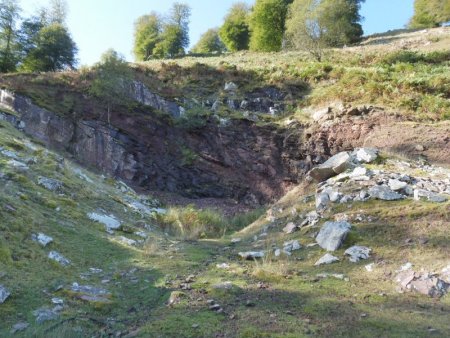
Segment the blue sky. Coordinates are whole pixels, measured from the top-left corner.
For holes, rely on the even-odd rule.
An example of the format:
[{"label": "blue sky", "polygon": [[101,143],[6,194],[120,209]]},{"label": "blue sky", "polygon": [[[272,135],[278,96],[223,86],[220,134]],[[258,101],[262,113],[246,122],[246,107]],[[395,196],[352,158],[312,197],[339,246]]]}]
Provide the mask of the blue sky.
[{"label": "blue sky", "polygon": [[[167,13],[172,4],[177,1],[167,0],[67,0],[69,7],[68,25],[73,37],[79,48],[79,56],[80,64],[91,64],[99,60],[101,54],[109,48],[113,48],[123,54],[129,61],[133,60],[132,52],[133,36],[133,23],[138,17],[154,10],[161,13]],[[413,14],[413,0],[366,0],[361,13],[365,18],[363,25],[365,35],[394,29],[403,28]],[[195,43],[201,34],[210,28],[220,26],[224,16],[229,8],[237,0],[180,0],[191,5],[192,13],[190,29],[191,43]],[[47,0],[19,0],[22,7],[27,15],[40,6],[47,5]],[[253,4],[255,0],[243,0],[249,4]]]}]

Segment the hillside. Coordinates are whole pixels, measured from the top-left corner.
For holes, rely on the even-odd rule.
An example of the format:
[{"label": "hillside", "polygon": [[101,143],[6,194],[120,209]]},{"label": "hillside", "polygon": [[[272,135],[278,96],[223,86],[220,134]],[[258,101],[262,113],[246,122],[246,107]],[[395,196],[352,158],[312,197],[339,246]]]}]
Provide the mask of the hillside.
[{"label": "hillside", "polygon": [[305,53],[252,54],[248,53],[132,64],[134,81],[125,101],[112,107],[110,115],[103,100],[88,93],[94,75],[88,68],[78,72],[1,75],[0,116],[0,319],[0,336],[35,337],[372,337],[449,337],[450,244],[448,233],[450,226],[450,76],[449,27],[424,31],[395,32],[367,38],[360,46],[328,51],[324,62],[315,62]]}]

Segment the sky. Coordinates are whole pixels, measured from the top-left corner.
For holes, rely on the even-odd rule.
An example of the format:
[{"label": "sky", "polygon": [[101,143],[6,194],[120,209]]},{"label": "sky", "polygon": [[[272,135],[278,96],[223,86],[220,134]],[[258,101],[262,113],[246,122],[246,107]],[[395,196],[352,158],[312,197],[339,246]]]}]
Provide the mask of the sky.
[{"label": "sky", "polygon": [[[79,49],[78,57],[80,65],[90,65],[98,61],[102,53],[111,48],[121,53],[129,61],[133,61],[132,49],[133,43],[133,29],[135,20],[140,16],[155,11],[163,14],[168,12],[175,0],[67,0],[69,8],[68,27]],[[407,23],[413,14],[413,0],[366,0],[362,7],[361,13],[365,18],[362,23],[365,35],[383,32],[389,30],[403,28]],[[192,9],[190,32],[191,45],[195,44],[202,33],[211,28],[220,26],[227,11],[236,0],[179,0],[190,5]],[[18,0],[23,8],[25,17],[31,15],[37,8],[48,5],[48,0]],[[251,6],[255,0],[243,0]]]}]

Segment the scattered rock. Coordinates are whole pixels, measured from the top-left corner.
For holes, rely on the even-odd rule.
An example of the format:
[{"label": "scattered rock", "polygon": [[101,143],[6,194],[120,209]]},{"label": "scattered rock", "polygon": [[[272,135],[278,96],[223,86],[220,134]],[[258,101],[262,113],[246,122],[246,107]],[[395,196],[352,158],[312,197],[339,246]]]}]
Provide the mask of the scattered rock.
[{"label": "scattered rock", "polygon": [[388,184],[389,184],[390,189],[394,191],[399,191],[405,188],[408,184],[405,182],[395,179],[390,179]]},{"label": "scattered rock", "polygon": [[374,186],[369,189],[369,193],[372,198],[389,201],[395,200],[399,200],[404,198],[404,196],[396,192],[395,192],[388,187],[389,186]]},{"label": "scattered rock", "polygon": [[373,148],[361,148],[357,150],[356,149],[355,155],[358,161],[368,163],[370,163],[374,161],[378,158],[378,150]]},{"label": "scattered rock", "polygon": [[38,177],[38,184],[48,190],[53,191],[58,191],[62,189],[63,185],[64,184],[60,181],[54,179],[43,177]]},{"label": "scattered rock", "polygon": [[139,243],[137,241],[123,236],[119,236],[118,239],[119,242],[124,244],[127,245],[131,246],[135,246]]},{"label": "scattered rock", "polygon": [[250,260],[258,258],[263,258],[265,254],[263,251],[250,251],[246,252],[239,252],[238,255],[242,258],[246,260]]},{"label": "scattered rock", "polygon": [[15,168],[20,171],[24,171],[29,170],[29,167],[25,164],[19,161],[14,160],[10,160],[6,163],[10,166],[14,168]]},{"label": "scattered rock", "polygon": [[232,244],[235,244],[241,242],[241,238],[232,238],[231,241]]},{"label": "scattered rock", "polygon": [[416,200],[420,200],[421,197],[427,198],[429,200],[428,201],[436,203],[443,203],[447,201],[448,199],[445,197],[436,193],[429,191],[421,189],[415,189],[414,192],[414,199]]},{"label": "scattered rock", "polygon": [[70,264],[70,260],[69,260],[63,256],[59,253],[55,251],[51,251],[48,255],[48,258],[57,262],[63,266],[66,266]]},{"label": "scattered rock", "polygon": [[349,248],[344,253],[349,256],[349,260],[352,262],[357,262],[362,259],[368,259],[371,251],[371,249],[366,247],[360,246],[353,246]]},{"label": "scattered rock", "polygon": [[230,265],[226,263],[220,263],[222,264],[217,264],[216,267],[220,269],[229,269],[230,267]]},{"label": "scattered rock", "polygon": [[316,208],[318,211],[322,211],[325,210],[330,202],[330,199],[328,193],[322,192],[323,193],[319,193],[316,197]]},{"label": "scattered rock", "polygon": [[238,87],[235,83],[231,82],[229,82],[225,84],[224,89],[224,90],[229,92],[231,91],[235,91],[239,88]]},{"label": "scattered rock", "polygon": [[292,222],[288,223],[283,229],[283,232],[287,234],[290,234],[296,231],[297,229],[297,225]]},{"label": "scattered rock", "polygon": [[314,265],[317,266],[326,264],[330,264],[338,261],[340,260],[336,257],[328,253],[327,253],[317,261]]},{"label": "scattered rock", "polygon": [[228,290],[233,288],[233,286],[232,282],[228,281],[224,282],[223,282],[215,284],[212,287],[215,289],[224,289]]},{"label": "scattered rock", "polygon": [[79,299],[89,302],[102,303],[110,303],[111,294],[108,290],[93,286],[89,285],[80,285],[77,283],[73,283],[70,289],[72,293],[73,291],[76,295]]},{"label": "scattered rock", "polygon": [[313,168],[309,173],[311,177],[318,181],[323,181],[331,177],[341,173],[350,168],[354,167],[353,159],[348,152],[342,152],[335,155],[322,164],[317,167]]},{"label": "scattered rock", "polygon": [[59,316],[59,314],[53,310],[45,308],[43,308],[33,311],[33,314],[36,318],[36,323],[41,324],[47,321],[56,320]]},{"label": "scattered rock", "polygon": [[3,304],[10,295],[10,292],[2,285],[0,285],[0,304]]},{"label": "scattered rock", "polygon": [[89,219],[101,223],[105,225],[107,231],[110,232],[113,230],[117,230],[121,228],[121,223],[119,220],[118,221],[114,215],[104,215],[92,212],[87,215]]},{"label": "scattered rock", "polygon": [[402,291],[414,291],[428,296],[437,298],[441,297],[449,291],[450,285],[443,280],[437,277],[436,275],[428,273],[418,273],[411,270],[407,270],[409,271],[404,271],[397,275],[396,280],[399,284]]},{"label": "scattered rock", "polygon": [[53,242],[53,238],[42,233],[37,233],[39,234],[33,234],[32,236],[32,240],[37,242],[44,247]]},{"label": "scattered rock", "polygon": [[283,251],[287,252],[291,253],[289,252],[295,251],[301,249],[301,246],[298,240],[292,240],[290,241],[284,242],[283,247]]},{"label": "scattered rock", "polygon": [[20,322],[16,324],[15,324],[10,331],[11,334],[16,334],[14,333],[20,332],[25,330],[29,327],[29,323],[24,322]]},{"label": "scattered rock", "polygon": [[324,249],[330,251],[334,251],[338,249],[343,243],[345,239],[351,228],[351,224],[345,221],[335,222],[329,222],[325,222],[316,238],[317,243]]}]

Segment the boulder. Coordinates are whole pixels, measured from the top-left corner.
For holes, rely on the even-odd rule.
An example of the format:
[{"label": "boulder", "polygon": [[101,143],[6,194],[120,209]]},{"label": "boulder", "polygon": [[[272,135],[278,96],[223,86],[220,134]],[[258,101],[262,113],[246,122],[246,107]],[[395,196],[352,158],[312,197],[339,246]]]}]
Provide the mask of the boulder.
[{"label": "boulder", "polygon": [[351,224],[345,221],[334,222],[328,221],[330,222],[325,222],[316,238],[316,242],[324,249],[328,251],[334,251],[338,249],[343,243],[345,239],[351,228]]},{"label": "boulder", "polygon": [[42,233],[37,233],[39,234],[33,234],[32,236],[32,240],[37,242],[44,247],[53,242],[53,238]]},{"label": "boulder", "polygon": [[114,215],[105,215],[92,212],[87,215],[89,219],[101,223],[105,225],[107,231],[110,232],[113,230],[117,230],[121,227],[121,223],[119,220],[118,221]]},{"label": "boulder", "polygon": [[327,253],[317,261],[314,265],[317,266],[326,264],[330,264],[338,261],[340,260],[336,257],[328,253]]},{"label": "boulder", "polygon": [[285,242],[284,241],[283,247],[283,251],[288,252],[296,251],[297,250],[301,249],[301,246],[298,240],[293,240]]},{"label": "boulder", "polygon": [[329,193],[323,192],[316,195],[316,208],[318,211],[322,211],[325,210],[330,202],[330,198],[328,194]]},{"label": "boulder", "polygon": [[395,191],[399,191],[407,187],[408,184],[405,182],[395,179],[389,179],[389,180],[388,184],[391,190]]},{"label": "boulder", "polygon": [[41,324],[47,321],[49,321],[57,319],[59,316],[59,314],[55,311],[54,310],[45,308],[43,308],[33,311],[33,314],[36,318],[36,323]]},{"label": "boulder", "polygon": [[0,285],[0,304],[3,304],[10,295],[10,292],[2,285]]},{"label": "boulder", "polygon": [[289,223],[283,228],[283,232],[287,233],[285,234],[290,234],[296,231],[297,229],[297,225],[295,223],[291,222]]},{"label": "boulder", "polygon": [[370,163],[374,161],[378,158],[378,150],[373,148],[360,148],[355,151],[355,155],[358,161],[366,163]]},{"label": "boulder", "polygon": [[422,189],[415,189],[414,192],[414,199],[416,200],[420,200],[421,197],[427,198],[428,201],[436,203],[442,203],[447,201],[448,200],[446,197],[436,193]]},{"label": "boulder", "polygon": [[392,190],[387,186],[382,185],[380,186],[374,186],[369,189],[369,195],[373,198],[389,201],[395,200],[399,200],[404,198],[404,196]]},{"label": "boulder", "polygon": [[330,158],[325,162],[318,166],[312,169],[309,173],[311,177],[318,181],[323,181],[331,177],[341,173],[350,168],[354,167],[353,161],[353,157],[347,152],[342,152],[335,155]]},{"label": "boulder", "polygon": [[13,334],[17,333],[18,332],[26,330],[29,326],[29,323],[24,322],[20,322],[18,323],[17,323],[11,328],[10,333]]},{"label": "boulder", "polygon": [[48,258],[57,262],[63,266],[66,266],[70,264],[70,260],[69,260],[59,253],[55,251],[51,251],[48,255]]},{"label": "boulder", "polygon": [[48,190],[53,191],[57,191],[61,189],[63,185],[64,184],[60,181],[54,179],[43,177],[38,177],[38,184]]},{"label": "boulder", "polygon": [[351,256],[348,259],[352,262],[357,262],[362,259],[368,259],[371,251],[371,249],[366,247],[360,246],[352,246],[345,251],[345,255]]}]

